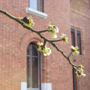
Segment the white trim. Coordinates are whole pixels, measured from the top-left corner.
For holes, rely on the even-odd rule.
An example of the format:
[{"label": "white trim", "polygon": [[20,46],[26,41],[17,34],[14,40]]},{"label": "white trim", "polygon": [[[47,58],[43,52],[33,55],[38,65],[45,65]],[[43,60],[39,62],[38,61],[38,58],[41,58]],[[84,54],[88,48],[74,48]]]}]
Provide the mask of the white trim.
[{"label": "white trim", "polygon": [[26,13],[30,13],[41,17],[43,18],[47,18],[49,16],[47,14],[36,10],[30,8],[26,8]]},{"label": "white trim", "polygon": [[52,90],[52,83],[42,83],[41,86],[41,90]]},{"label": "white trim", "polygon": [[21,90],[27,90],[27,83],[25,82],[21,82]]},{"label": "white trim", "polygon": [[27,90],[40,90],[40,88],[27,88]]},{"label": "white trim", "polygon": [[[52,90],[52,83],[41,83],[41,90]],[[21,82],[21,90],[39,90],[39,88],[27,88],[27,82]]]}]

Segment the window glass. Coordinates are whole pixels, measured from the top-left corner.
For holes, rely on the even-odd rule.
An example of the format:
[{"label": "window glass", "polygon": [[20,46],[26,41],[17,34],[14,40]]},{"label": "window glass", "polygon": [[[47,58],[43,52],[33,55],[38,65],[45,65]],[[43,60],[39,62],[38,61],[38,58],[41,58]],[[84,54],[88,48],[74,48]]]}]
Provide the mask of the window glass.
[{"label": "window glass", "polygon": [[79,31],[77,31],[77,45],[79,49],[80,55],[82,54],[81,49],[81,32]]},{"label": "window glass", "polygon": [[73,29],[71,29],[71,43],[74,47],[75,45],[75,30]]},{"label": "window glass", "polygon": [[27,58],[27,86],[29,89],[30,85],[30,76],[29,78],[30,74],[30,59],[28,55]]},{"label": "window glass", "polygon": [[73,75],[73,90],[77,90],[77,78],[75,73],[75,69],[72,69]]},{"label": "window glass", "polygon": [[[73,90],[77,90],[77,80],[75,72],[75,69],[72,69],[73,81]],[[71,29],[71,43],[74,47],[76,44],[75,39],[76,41],[75,34],[75,29]],[[75,60],[75,59],[74,58],[74,60]]]},{"label": "window glass", "polygon": [[34,44],[32,46],[32,56],[38,56],[37,46]]},{"label": "window glass", "polygon": [[41,80],[41,54],[37,51],[37,47],[36,44],[32,43],[30,43],[27,49],[27,88],[40,88],[38,90],[40,89],[41,85],[40,86]]},{"label": "window glass", "polygon": [[32,57],[32,88],[38,88],[38,57]]},{"label": "window glass", "polygon": [[71,29],[71,44],[74,46],[78,46],[80,54],[81,55],[82,54],[81,41],[81,32],[79,30],[75,29]]},{"label": "window glass", "polygon": [[44,12],[44,0],[30,0],[30,8],[35,9],[33,10],[37,10],[43,12]]},{"label": "window glass", "polygon": [[37,10],[38,9],[37,6],[37,0],[30,0],[30,8]]}]

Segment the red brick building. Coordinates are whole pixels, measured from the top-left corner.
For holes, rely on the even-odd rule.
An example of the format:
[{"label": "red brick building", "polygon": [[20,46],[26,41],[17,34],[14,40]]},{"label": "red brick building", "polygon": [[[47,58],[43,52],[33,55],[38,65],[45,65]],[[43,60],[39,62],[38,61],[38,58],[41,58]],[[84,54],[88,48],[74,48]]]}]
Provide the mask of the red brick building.
[{"label": "red brick building", "polygon": [[[80,47],[81,52],[79,56],[74,56],[72,57],[72,61],[77,64],[83,64],[85,67],[85,73],[88,75],[84,78],[76,78],[73,71],[71,67],[61,54],[56,51],[50,44],[46,45],[52,49],[52,53],[50,56],[46,57],[37,52],[35,44],[31,42],[35,42],[42,41],[40,37],[24,28],[20,25],[6,16],[0,13],[0,90],[27,90],[28,87],[31,90],[42,90],[90,90],[90,61],[90,32],[90,0],[0,0],[0,9],[7,11],[13,15],[17,17],[32,16],[34,20],[35,24],[35,29],[39,30],[47,28],[48,21],[60,28],[60,33],[58,34],[58,38],[63,33],[67,34],[68,37],[70,42],[69,45],[65,46],[63,42],[57,43],[58,47],[62,48],[65,52],[67,55],[70,50],[69,49],[70,44],[81,46]],[[50,37],[49,34],[44,34],[48,37]],[[31,52],[33,53],[34,50],[34,54],[32,56]],[[32,62],[36,60],[39,62]],[[35,60],[31,59],[29,58],[34,58]]]}]

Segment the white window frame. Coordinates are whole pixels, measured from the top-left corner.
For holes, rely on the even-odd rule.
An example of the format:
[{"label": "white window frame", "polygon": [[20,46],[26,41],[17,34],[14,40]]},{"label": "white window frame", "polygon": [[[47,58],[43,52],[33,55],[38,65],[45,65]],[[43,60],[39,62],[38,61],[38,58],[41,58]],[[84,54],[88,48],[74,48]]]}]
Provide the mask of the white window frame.
[{"label": "white window frame", "polygon": [[[34,6],[35,7],[32,6],[30,7],[30,0],[29,3],[29,7],[27,8],[26,9],[26,13],[28,13],[39,16],[43,18],[47,18],[49,16],[47,14],[43,12],[38,10],[36,5],[36,7]],[[37,2],[36,1],[36,3],[37,3]]]}]

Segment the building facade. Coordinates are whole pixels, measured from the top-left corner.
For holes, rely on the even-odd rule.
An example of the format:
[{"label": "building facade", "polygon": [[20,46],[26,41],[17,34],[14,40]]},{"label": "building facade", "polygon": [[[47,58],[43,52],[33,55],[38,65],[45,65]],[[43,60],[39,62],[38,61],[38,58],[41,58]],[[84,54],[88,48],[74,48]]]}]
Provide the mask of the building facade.
[{"label": "building facade", "polygon": [[[63,42],[57,43],[58,47],[63,49],[67,55],[70,50],[69,48],[71,44],[75,46],[77,45],[78,46],[80,51],[80,55],[78,56],[72,56],[72,62],[76,64],[80,64],[84,65],[85,69],[85,73],[88,75],[84,78],[78,78],[75,76],[75,72],[62,55],[49,44],[46,45],[52,49],[52,53],[49,57],[44,57],[42,54],[37,51],[37,47],[35,43],[43,41],[39,36],[24,28],[19,24],[6,16],[0,13],[0,90],[90,90],[90,84],[89,86],[90,78],[90,49],[90,45],[89,47],[90,41],[90,1],[88,0],[36,0],[0,0],[0,9],[4,10],[8,12],[17,17],[32,16],[33,19],[35,23],[34,29],[38,30],[42,30],[47,28],[48,22],[50,22],[55,25],[59,27],[59,31],[58,37],[60,37],[62,33],[63,33],[67,34],[70,43],[68,45],[64,45],[64,43]],[[49,34],[45,33],[46,37],[50,38]]]}]

